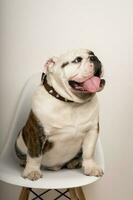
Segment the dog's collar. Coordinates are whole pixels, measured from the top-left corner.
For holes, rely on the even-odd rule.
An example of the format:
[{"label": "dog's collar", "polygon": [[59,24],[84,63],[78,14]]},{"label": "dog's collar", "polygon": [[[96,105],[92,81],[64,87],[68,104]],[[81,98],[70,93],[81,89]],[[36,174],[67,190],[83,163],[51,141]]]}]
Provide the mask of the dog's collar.
[{"label": "dog's collar", "polygon": [[59,100],[66,102],[74,102],[63,97],[56,92],[54,88],[47,83],[46,75],[47,74],[43,73],[42,74],[41,80],[43,85],[48,92],[50,94]]}]

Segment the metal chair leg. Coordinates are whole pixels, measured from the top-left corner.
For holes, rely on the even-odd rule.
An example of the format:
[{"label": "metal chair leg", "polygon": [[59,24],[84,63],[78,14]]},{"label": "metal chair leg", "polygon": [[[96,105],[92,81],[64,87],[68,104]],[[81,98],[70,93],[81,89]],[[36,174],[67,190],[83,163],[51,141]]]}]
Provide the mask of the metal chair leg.
[{"label": "metal chair leg", "polygon": [[19,195],[19,200],[28,200],[30,192],[29,188],[23,187],[21,190],[20,197]]}]

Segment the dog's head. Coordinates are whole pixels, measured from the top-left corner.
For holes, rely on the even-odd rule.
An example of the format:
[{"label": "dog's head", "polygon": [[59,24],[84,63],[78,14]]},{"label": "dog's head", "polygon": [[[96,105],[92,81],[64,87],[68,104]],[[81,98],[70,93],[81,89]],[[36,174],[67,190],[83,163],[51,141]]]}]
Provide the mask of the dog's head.
[{"label": "dog's head", "polygon": [[[91,95],[102,90],[103,89],[105,84],[105,80],[103,78],[102,80],[103,72],[103,67],[100,61],[96,55],[91,51],[85,49],[81,49],[79,50],[75,50],[67,53],[57,58],[58,57],[54,57],[50,59],[49,59],[45,65],[45,73],[49,76],[51,84],[52,83],[57,83],[56,87],[60,87],[65,90],[66,90],[67,93],[71,93],[76,95],[78,96],[82,96],[82,94]],[[57,89],[58,92],[58,88]]]}]

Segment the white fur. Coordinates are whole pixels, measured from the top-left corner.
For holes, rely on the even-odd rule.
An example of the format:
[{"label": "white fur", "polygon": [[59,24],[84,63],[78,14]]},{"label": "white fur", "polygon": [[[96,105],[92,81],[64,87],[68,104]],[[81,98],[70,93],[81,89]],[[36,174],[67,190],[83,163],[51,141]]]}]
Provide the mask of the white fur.
[{"label": "white fur", "polygon": [[[48,83],[53,86],[56,91],[65,98],[74,101],[73,103],[64,102],[57,99],[48,93],[42,85],[38,87],[33,97],[32,104],[32,109],[34,113],[40,121],[44,129],[45,134],[50,142],[54,142],[54,145],[49,151],[45,152],[43,157],[36,158],[32,158],[28,155],[27,163],[26,167],[24,171],[24,176],[33,179],[34,173],[29,177],[30,172],[35,172],[36,171],[40,174],[39,168],[41,164],[47,167],[52,168],[50,167],[58,168],[71,159],[78,153],[81,148],[83,149],[83,163],[84,173],[88,175],[102,176],[102,171],[96,164],[93,159],[93,156],[98,135],[97,128],[99,117],[99,112],[98,103],[96,95],[91,98],[88,96],[76,95],[68,83],[68,80],[73,77],[77,77],[79,80],[90,76],[94,73],[94,69],[92,64],[88,58],[88,50],[79,50],[77,51],[73,51],[58,58],[51,63],[47,62],[46,68],[45,70],[47,74]],[[77,56],[82,56],[83,58],[82,63],[76,64],[70,64],[64,68],[61,68],[61,65],[65,62],[70,62]],[[23,148],[23,144],[21,147]]]},{"label": "white fur", "polygon": [[36,158],[32,158],[28,155],[30,154],[27,154],[27,161],[26,166],[24,170],[22,175],[24,178],[28,178],[32,180],[37,180],[37,179],[42,177],[42,172],[41,174],[40,168],[42,157],[42,156]]},{"label": "white fur", "polygon": [[[49,140],[54,143],[54,147],[50,151],[46,152],[43,161],[43,165],[51,167],[51,166],[60,165],[64,163],[74,157],[78,153],[81,148],[84,139],[89,130],[93,127],[97,127],[98,119],[98,109],[97,98],[96,96],[90,101],[84,104],[74,103],[66,103],[61,101],[54,98],[45,91],[43,86],[40,86],[37,90],[33,99],[33,104],[32,108],[34,112],[43,125],[46,134]],[[97,138],[97,131],[95,136],[95,133],[93,138]]]}]

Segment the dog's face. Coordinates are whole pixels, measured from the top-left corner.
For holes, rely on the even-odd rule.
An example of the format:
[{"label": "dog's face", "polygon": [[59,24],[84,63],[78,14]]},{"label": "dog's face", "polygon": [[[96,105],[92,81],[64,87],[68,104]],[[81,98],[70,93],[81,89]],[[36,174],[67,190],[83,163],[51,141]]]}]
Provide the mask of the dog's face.
[{"label": "dog's face", "polygon": [[104,79],[101,79],[101,78],[103,74],[103,69],[102,65],[100,61],[95,55],[93,52],[85,49],[81,49],[79,50],[75,50],[67,53],[57,58],[52,57],[54,58],[49,59],[45,66],[45,71],[53,76],[55,80],[61,83],[71,90],[73,93],[77,93],[77,94],[81,93],[86,94],[91,94],[102,90],[105,84],[105,83]]}]

